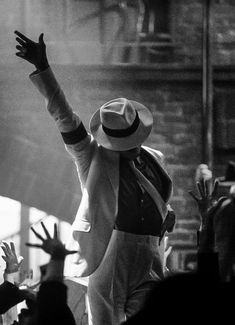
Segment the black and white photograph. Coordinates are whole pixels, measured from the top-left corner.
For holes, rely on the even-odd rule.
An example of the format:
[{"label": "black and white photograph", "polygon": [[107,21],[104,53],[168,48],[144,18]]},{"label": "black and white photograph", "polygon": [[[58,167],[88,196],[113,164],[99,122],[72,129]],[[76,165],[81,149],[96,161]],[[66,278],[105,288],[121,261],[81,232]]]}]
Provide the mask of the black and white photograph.
[{"label": "black and white photograph", "polygon": [[235,0],[0,0],[0,268],[0,325],[108,325],[211,324],[215,323],[232,324],[235,317],[232,297],[235,292]]}]

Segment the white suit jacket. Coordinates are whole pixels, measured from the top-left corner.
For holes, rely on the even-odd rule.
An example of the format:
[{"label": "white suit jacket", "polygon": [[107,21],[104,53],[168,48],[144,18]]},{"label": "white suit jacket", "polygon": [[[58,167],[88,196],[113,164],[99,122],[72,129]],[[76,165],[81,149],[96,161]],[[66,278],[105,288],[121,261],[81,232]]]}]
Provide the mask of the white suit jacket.
[{"label": "white suit jacket", "polygon": [[[82,192],[82,198],[74,221],[72,226],[74,239],[78,242],[79,267],[77,269],[77,276],[88,276],[94,272],[101,262],[109,243],[114,226],[118,208],[119,172],[119,153],[106,149],[98,144],[89,134],[86,138],[76,144],[66,146],[67,150],[74,158],[76,164]],[[46,99],[48,110],[54,119],[58,127],[61,132],[68,132],[76,129],[80,122],[79,118],[71,109],[50,68],[45,71],[38,74],[32,74],[30,78],[34,84]],[[164,175],[165,184],[167,191],[167,197],[166,204],[170,197],[172,190],[172,183],[170,177],[162,166],[162,154],[158,151],[146,147],[142,147],[149,152]]]}]

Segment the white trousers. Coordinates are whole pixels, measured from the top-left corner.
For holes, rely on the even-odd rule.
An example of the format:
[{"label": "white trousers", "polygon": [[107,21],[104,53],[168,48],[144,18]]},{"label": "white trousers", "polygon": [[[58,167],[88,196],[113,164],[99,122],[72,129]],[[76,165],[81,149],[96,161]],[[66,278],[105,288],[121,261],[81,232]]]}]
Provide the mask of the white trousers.
[{"label": "white trousers", "polygon": [[145,302],[149,293],[156,281],[163,277],[162,262],[162,247],[158,245],[158,237],[147,235],[137,235],[120,231],[114,230],[108,247],[104,257],[98,269],[89,277],[88,293],[88,313],[89,325],[116,325],[120,324],[139,311]]}]

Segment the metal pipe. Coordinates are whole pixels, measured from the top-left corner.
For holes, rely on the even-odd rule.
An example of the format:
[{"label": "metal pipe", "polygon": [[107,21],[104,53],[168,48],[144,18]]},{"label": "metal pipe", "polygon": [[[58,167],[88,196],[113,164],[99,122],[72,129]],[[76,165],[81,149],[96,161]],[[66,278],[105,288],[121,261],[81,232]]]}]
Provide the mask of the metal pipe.
[{"label": "metal pipe", "polygon": [[213,166],[213,72],[211,56],[211,25],[212,27],[211,18],[211,0],[206,0],[202,2],[203,8],[203,33],[202,56],[202,156],[203,162],[207,164],[211,170]]}]

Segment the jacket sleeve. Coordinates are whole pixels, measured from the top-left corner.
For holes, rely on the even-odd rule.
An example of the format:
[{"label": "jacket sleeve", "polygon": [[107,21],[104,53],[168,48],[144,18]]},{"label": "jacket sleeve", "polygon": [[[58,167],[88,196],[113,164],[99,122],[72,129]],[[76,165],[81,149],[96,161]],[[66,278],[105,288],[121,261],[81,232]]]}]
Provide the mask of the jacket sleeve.
[{"label": "jacket sleeve", "polygon": [[77,166],[78,174],[82,185],[84,183],[88,172],[92,157],[92,141],[91,135],[87,133],[86,129],[77,114],[75,114],[67,101],[64,93],[60,87],[52,70],[49,68],[39,73],[34,73],[30,75],[30,79],[34,85],[45,98],[48,111],[54,120],[63,138],[67,150],[74,159]]},{"label": "jacket sleeve", "polygon": [[48,111],[54,119],[57,126],[60,132],[70,132],[76,130],[81,122],[80,118],[74,113],[72,109],[69,105],[65,97],[64,93],[61,89],[56,79],[54,74],[50,68],[49,68],[39,73],[34,73],[30,75],[30,79],[35,86],[43,96],[45,98]]}]

